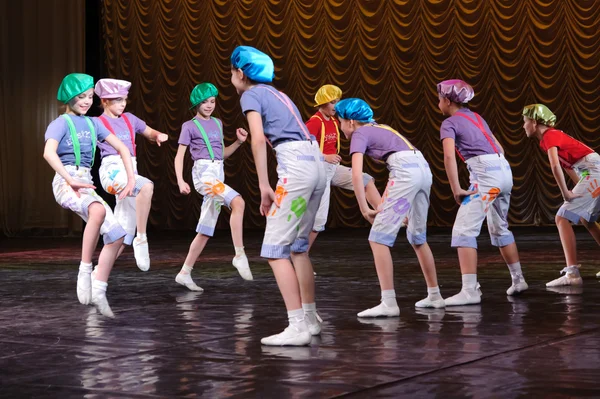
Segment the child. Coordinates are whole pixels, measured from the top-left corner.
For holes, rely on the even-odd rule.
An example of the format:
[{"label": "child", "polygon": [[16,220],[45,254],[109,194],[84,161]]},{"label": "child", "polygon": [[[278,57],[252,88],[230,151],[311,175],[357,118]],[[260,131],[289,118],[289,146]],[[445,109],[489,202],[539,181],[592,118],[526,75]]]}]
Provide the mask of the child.
[{"label": "child", "polygon": [[[348,190],[353,190],[351,169],[340,164],[341,160],[340,151],[340,137],[339,124],[335,117],[335,104],[342,98],[342,92],[339,87],[332,85],[323,85],[315,95],[315,106],[319,109],[306,123],[309,133],[316,137],[317,141],[324,156],[327,181],[325,190],[315,219],[315,223],[309,237],[309,251],[319,232],[324,230],[327,221],[330,199],[331,185]],[[372,207],[376,208],[381,202],[381,197],[375,185],[372,177],[364,172],[362,184],[365,188],[367,200]]]},{"label": "child", "polygon": [[237,141],[228,147],[224,146],[222,121],[211,116],[214,110],[218,89],[210,83],[200,83],[191,91],[190,100],[196,116],[183,124],[179,140],[179,145],[175,160],[175,171],[180,192],[185,195],[190,194],[190,188],[183,178],[183,165],[185,152],[189,146],[193,164],[192,175],[194,186],[197,192],[204,196],[196,236],[191,245],[183,266],[175,281],[193,291],[204,291],[192,281],[191,273],[195,263],[214,231],[223,204],[231,209],[230,225],[232,238],[235,249],[235,256],[232,262],[244,280],[253,280],[243,245],[243,218],[245,203],[241,195],[224,183],[224,160],[233,154],[246,140],[247,132],[240,128],[236,130]]},{"label": "child", "polygon": [[[87,223],[83,234],[82,247],[82,259],[80,264],[77,285],[77,295],[81,304],[94,304],[104,316],[114,317],[106,298],[107,282],[119,249],[126,233],[114,216],[111,209],[94,190],[90,169],[93,163],[97,140],[107,142],[121,155],[128,180],[120,193],[120,200],[133,193],[135,178],[128,148],[115,136],[96,120],[84,116],[93,103],[93,78],[87,74],[73,73],[64,78],[58,90],[57,99],[66,105],[66,113],[54,120],[48,127],[45,134],[44,158],[56,172],[52,185],[55,198],[59,205],[76,213]],[[92,269],[92,258],[100,234],[103,234],[104,246],[100,254],[94,278],[91,277]]]},{"label": "child", "polygon": [[[135,134],[143,134],[147,139],[155,142],[159,145],[168,140],[168,136],[153,129],[144,122],[131,113],[123,113],[127,103],[128,93],[131,83],[127,81],[114,79],[101,79],[96,83],[95,92],[101,100],[104,113],[99,118],[103,125],[126,145],[132,158],[135,177],[135,184],[133,195],[120,200],[118,196],[127,183],[127,176],[123,161],[108,143],[99,143],[102,160],[99,172],[100,179],[103,189],[110,194],[115,194],[117,197],[114,215],[127,233],[119,253],[123,251],[125,245],[133,245],[134,254],[138,268],[143,271],[149,270],[150,266],[146,228],[153,192],[153,183],[148,179],[137,174]],[[137,229],[137,237],[133,239]]]},{"label": "child", "polygon": [[[567,274],[545,284],[549,287],[570,285],[577,286],[582,285],[576,250],[576,239],[571,223],[577,224],[581,222],[585,226],[596,241],[600,245],[600,229],[595,222],[600,215],[600,155],[587,146],[554,127],[556,122],[556,116],[545,106],[541,104],[532,104],[523,108],[524,129],[527,137],[536,137],[540,142],[540,148],[547,153],[552,172],[562,194],[564,202],[558,211],[555,218],[566,259],[566,267],[560,272]],[[572,190],[568,190],[561,165],[576,184]]]},{"label": "child", "polygon": [[[481,293],[477,278],[477,241],[483,221],[486,217],[492,245],[497,246],[510,271],[512,284],[507,291],[508,296],[527,290],[528,286],[522,273],[518,252],[513,235],[508,228],[507,214],[510,204],[510,196],[512,188],[512,171],[504,156],[502,148],[481,116],[468,109],[466,104],[475,96],[471,86],[460,80],[446,80],[437,85],[439,101],[438,107],[445,116],[450,116],[441,124],[440,135],[443,146],[445,168],[455,201],[460,205],[452,232],[452,247],[457,247],[462,276],[462,289],[459,294],[446,299],[446,306],[476,304],[481,302]],[[461,188],[459,182],[455,150],[468,166],[471,186],[468,191]]]},{"label": "child", "polygon": [[[341,128],[347,138],[351,140],[350,151],[352,158],[352,176],[355,194],[362,214],[372,225],[369,240],[381,288],[381,303],[377,306],[358,313],[358,317],[388,317],[399,316],[400,311],[396,301],[393,276],[393,264],[390,249],[394,245],[398,232],[407,218],[407,238],[417,256],[427,283],[428,296],[414,305],[419,308],[426,307],[441,308],[445,305],[438,286],[434,258],[426,240],[427,217],[432,177],[428,164],[421,153],[405,138],[397,131],[388,126],[376,124],[373,119],[373,112],[365,101],[354,97],[337,102],[335,108],[340,120]],[[380,211],[370,209],[367,204],[365,190],[361,185],[363,164],[365,155],[387,163],[390,175]]]},{"label": "child", "polygon": [[[247,119],[252,139],[252,150],[257,170],[261,200],[260,211],[266,218],[266,230],[260,256],[267,258],[273,271],[288,312],[289,326],[281,333],[261,339],[263,345],[278,346],[285,345],[304,346],[310,343],[312,335],[318,335],[321,330],[321,320],[316,311],[313,268],[307,253],[309,236],[325,186],[325,173],[318,144],[308,132],[297,108],[287,95],[266,84],[272,82],[274,75],[274,64],[269,56],[252,47],[240,46],[235,49],[231,57],[231,80],[241,98],[241,107]],[[275,192],[269,184],[266,147],[268,141],[276,151],[278,182]]]}]

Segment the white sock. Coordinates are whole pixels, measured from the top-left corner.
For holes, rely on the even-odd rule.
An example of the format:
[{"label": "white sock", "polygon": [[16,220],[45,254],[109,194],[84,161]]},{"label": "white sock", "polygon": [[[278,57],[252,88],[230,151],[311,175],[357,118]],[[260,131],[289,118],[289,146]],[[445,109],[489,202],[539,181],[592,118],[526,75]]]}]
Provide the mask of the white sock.
[{"label": "white sock", "polygon": [[304,310],[301,308],[290,311],[288,311],[288,316],[289,324],[296,327],[300,328],[302,330],[306,330],[307,328],[305,321],[304,314]]},{"label": "white sock", "polygon": [[430,299],[435,301],[436,300],[442,299],[441,294],[438,286],[435,287],[429,287],[427,288],[428,296]]},{"label": "white sock", "polygon": [[234,247],[235,249],[235,255],[236,257],[240,256],[245,255],[244,247],[243,246],[241,247]]},{"label": "white sock", "polygon": [[93,264],[91,263],[84,263],[82,260],[80,263],[79,270],[84,272],[91,273],[92,271]]},{"label": "white sock", "polygon": [[105,296],[105,293],[107,289],[107,282],[100,281],[94,279],[92,282],[92,298],[101,295]]},{"label": "white sock", "polygon": [[147,240],[147,236],[144,232],[144,234],[138,232],[136,236],[137,239],[138,237],[138,240],[143,241],[143,240]]},{"label": "white sock", "polygon": [[580,277],[579,269],[577,265],[571,265],[573,266],[568,266],[567,269],[566,273],[574,277]]},{"label": "white sock", "polygon": [[397,307],[396,294],[394,289],[391,290],[382,290],[381,293],[381,300],[386,306],[391,307]]},{"label": "white sock", "polygon": [[188,266],[184,264],[180,272],[180,273],[185,274],[186,274],[190,275],[193,269],[193,266]]},{"label": "white sock", "polygon": [[312,303],[308,304],[304,303],[302,305],[303,310],[305,314],[309,314],[314,315],[316,312],[316,303]]},{"label": "white sock", "polygon": [[517,263],[507,264],[507,265],[509,269],[513,282],[518,282],[521,278],[523,276],[522,273],[521,266],[520,262],[515,262]]},{"label": "white sock", "polygon": [[462,283],[463,289],[465,289],[474,290],[477,285],[477,274],[463,274],[462,277]]}]

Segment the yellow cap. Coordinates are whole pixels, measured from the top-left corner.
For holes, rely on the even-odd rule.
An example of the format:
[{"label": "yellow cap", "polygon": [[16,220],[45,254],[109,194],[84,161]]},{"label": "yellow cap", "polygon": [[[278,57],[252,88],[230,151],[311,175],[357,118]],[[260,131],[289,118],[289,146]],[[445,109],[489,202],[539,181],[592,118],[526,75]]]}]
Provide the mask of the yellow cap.
[{"label": "yellow cap", "polygon": [[315,107],[325,104],[332,101],[336,99],[341,99],[342,95],[342,90],[338,87],[334,85],[323,85],[318,91],[315,96]]}]

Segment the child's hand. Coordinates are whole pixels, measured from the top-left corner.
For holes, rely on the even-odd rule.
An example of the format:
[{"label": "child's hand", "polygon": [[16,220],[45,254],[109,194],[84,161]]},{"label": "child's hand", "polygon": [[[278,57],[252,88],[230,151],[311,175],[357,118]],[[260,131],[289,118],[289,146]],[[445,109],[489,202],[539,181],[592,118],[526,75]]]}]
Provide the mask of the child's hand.
[{"label": "child's hand", "polygon": [[260,212],[262,216],[267,216],[273,203],[277,204],[275,201],[275,194],[272,188],[270,187],[260,187],[261,197]]},{"label": "child's hand", "polygon": [[453,193],[454,198],[458,205],[461,205],[464,198],[477,193],[477,189],[471,191],[465,190],[461,188],[457,192]]},{"label": "child's hand", "polygon": [[168,141],[168,135],[163,133],[159,133],[156,137],[156,143],[160,148],[161,144],[162,143]]},{"label": "child's hand", "polygon": [[381,211],[377,210],[368,209],[368,210],[362,213],[364,218],[371,224],[373,224],[375,217],[375,216]]},{"label": "child's hand", "polygon": [[181,194],[187,195],[190,194],[191,190],[189,185],[185,182],[178,182],[179,189]]},{"label": "child's hand", "polygon": [[245,142],[248,136],[248,132],[244,129],[242,128],[238,128],[236,131],[236,135],[238,139],[238,142],[241,144]]},{"label": "child's hand", "polygon": [[133,179],[129,179],[127,185],[119,195],[118,200],[122,200],[129,196],[132,196],[135,185],[135,180]]},{"label": "child's hand", "polygon": [[67,182],[71,188],[72,188],[75,193],[77,197],[80,197],[81,195],[79,191],[80,189],[84,189],[89,188],[94,190],[97,188],[92,184],[90,184],[82,182],[76,180],[72,180],[68,182]]},{"label": "child's hand", "polygon": [[328,155],[324,155],[324,158],[326,162],[333,164],[339,164],[341,161],[341,156],[337,154],[330,154]]},{"label": "child's hand", "polygon": [[584,196],[580,194],[576,194],[571,191],[567,191],[563,197],[566,202],[569,202],[577,198],[580,198]]}]

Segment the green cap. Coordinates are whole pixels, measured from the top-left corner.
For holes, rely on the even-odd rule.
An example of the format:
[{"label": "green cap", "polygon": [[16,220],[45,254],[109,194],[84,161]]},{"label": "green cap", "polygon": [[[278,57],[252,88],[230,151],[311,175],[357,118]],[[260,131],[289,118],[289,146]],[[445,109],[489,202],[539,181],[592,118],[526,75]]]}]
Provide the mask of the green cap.
[{"label": "green cap", "polygon": [[66,76],[63,80],[58,90],[57,97],[58,100],[65,104],[67,103],[76,96],[94,87],[94,81],[92,76],[86,74],[78,73],[73,73]]},{"label": "green cap", "polygon": [[218,96],[218,90],[214,85],[210,83],[205,82],[195,86],[190,95],[190,101],[192,105],[191,109],[211,97],[214,97]]},{"label": "green cap", "polygon": [[556,117],[549,108],[542,104],[531,104],[524,107],[522,115],[535,120],[538,122],[550,127],[553,127],[555,124],[557,119]]}]

